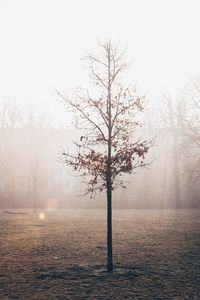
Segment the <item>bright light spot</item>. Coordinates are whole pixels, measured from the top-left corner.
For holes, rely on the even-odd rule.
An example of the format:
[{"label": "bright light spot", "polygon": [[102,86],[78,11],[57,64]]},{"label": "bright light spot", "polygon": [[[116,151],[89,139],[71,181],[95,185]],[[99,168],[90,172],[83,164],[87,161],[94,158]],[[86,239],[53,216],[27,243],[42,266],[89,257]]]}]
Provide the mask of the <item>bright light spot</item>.
[{"label": "bright light spot", "polygon": [[40,220],[44,220],[45,218],[45,214],[43,213],[39,213],[39,215],[38,216]]}]

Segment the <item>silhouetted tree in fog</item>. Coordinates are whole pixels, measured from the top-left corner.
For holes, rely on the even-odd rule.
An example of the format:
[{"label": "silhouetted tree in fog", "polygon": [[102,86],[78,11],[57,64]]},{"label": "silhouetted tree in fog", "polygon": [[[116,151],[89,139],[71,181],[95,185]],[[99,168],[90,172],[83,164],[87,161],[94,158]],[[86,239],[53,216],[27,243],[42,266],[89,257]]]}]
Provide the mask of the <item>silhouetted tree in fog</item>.
[{"label": "silhouetted tree in fog", "polygon": [[187,95],[186,96],[188,100],[189,98],[190,104],[190,109],[188,115],[188,117],[186,121],[186,125],[188,126],[188,130],[187,135],[191,141],[191,142],[195,143],[197,147],[200,147],[200,78],[196,78],[190,85],[190,87]]},{"label": "silhouetted tree in fog", "polygon": [[[200,78],[197,77],[189,83],[186,90],[185,96],[187,103],[187,113],[184,119],[185,132],[184,132],[187,143],[188,152],[187,161],[187,165],[186,170],[189,175],[188,177],[190,189],[190,196],[195,192],[199,195],[199,184],[198,186],[200,175]],[[199,203],[199,196],[195,197],[198,198]]]},{"label": "silhouetted tree in fog", "polygon": [[163,111],[161,112],[162,122],[163,122],[165,127],[168,129],[170,134],[172,138],[172,151],[173,155],[172,159],[173,165],[173,180],[174,184],[175,202],[175,207],[180,209],[181,205],[181,194],[180,167],[180,163],[182,151],[181,150],[183,139],[183,130],[184,130],[183,126],[185,114],[185,107],[184,102],[179,100],[176,104],[174,104],[170,95],[165,95],[163,105],[164,103]]},{"label": "silhouetted tree in fog", "polygon": [[21,127],[23,123],[22,113],[18,107],[8,102],[6,102],[1,105],[0,110],[0,129],[1,133],[0,154],[0,159],[2,175],[1,184],[3,188],[5,201],[9,202],[15,205],[14,203],[15,193],[15,179],[14,156],[14,132],[17,127]]},{"label": "silhouetted tree in fog", "polygon": [[78,127],[84,130],[84,134],[80,137],[80,141],[76,143],[77,149],[77,154],[63,153],[65,163],[69,166],[71,166],[83,176],[87,187],[84,193],[94,193],[106,190],[107,196],[107,268],[108,272],[113,272],[112,239],[112,192],[115,188],[120,187],[125,188],[125,182],[123,181],[122,174],[130,174],[137,168],[144,166],[144,162],[145,154],[149,151],[150,142],[139,140],[133,141],[133,132],[134,128],[140,125],[136,118],[137,113],[143,111],[143,103],[144,97],[139,96],[135,87],[125,87],[119,80],[122,73],[128,66],[123,59],[123,53],[109,41],[98,45],[101,52],[101,57],[90,53],[86,57],[89,63],[90,75],[94,88],[89,89],[79,88],[72,97],[68,97],[58,92],[64,101],[66,105],[76,116]]},{"label": "silhouetted tree in fog", "polygon": [[51,176],[51,166],[49,167],[47,158],[45,157],[47,152],[45,154],[46,147],[48,147],[48,143],[49,135],[48,130],[50,127],[50,122],[48,118],[45,114],[41,113],[37,113],[32,107],[28,107],[28,118],[27,122],[26,127],[28,131],[29,141],[28,140],[29,148],[29,173],[30,173],[29,177],[30,190],[29,188],[30,195],[29,195],[33,202],[33,209],[35,214],[38,206],[38,202],[39,194],[41,194],[41,187],[47,185],[49,180]]}]

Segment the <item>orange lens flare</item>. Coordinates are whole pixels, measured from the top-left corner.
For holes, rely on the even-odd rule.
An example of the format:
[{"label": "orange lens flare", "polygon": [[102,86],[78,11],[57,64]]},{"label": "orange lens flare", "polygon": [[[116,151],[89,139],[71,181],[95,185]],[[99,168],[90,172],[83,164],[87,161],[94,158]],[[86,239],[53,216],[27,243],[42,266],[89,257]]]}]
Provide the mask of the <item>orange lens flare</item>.
[{"label": "orange lens flare", "polygon": [[48,199],[47,204],[47,209],[57,209],[58,207],[58,203],[56,199]]}]

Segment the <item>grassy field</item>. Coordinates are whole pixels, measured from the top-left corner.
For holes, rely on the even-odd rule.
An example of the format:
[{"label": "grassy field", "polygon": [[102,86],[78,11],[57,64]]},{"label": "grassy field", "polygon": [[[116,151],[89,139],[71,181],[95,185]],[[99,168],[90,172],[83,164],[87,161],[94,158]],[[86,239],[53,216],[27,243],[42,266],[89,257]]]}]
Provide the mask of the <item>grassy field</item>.
[{"label": "grassy field", "polygon": [[113,239],[115,268],[114,274],[110,275],[105,272],[106,252],[106,210],[55,210],[53,211],[43,211],[46,217],[42,220],[38,216],[40,211],[35,215],[29,210],[27,215],[7,214],[0,211],[0,300],[12,299],[120,299],[200,299],[200,210],[113,210]]}]

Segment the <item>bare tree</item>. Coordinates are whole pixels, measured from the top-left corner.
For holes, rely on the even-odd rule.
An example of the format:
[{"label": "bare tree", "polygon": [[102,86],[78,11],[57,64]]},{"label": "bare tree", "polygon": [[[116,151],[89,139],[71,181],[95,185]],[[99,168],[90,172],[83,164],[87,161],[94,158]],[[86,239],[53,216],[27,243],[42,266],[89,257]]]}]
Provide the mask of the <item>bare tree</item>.
[{"label": "bare tree", "polygon": [[94,193],[106,190],[107,198],[107,268],[108,272],[113,272],[112,237],[112,191],[119,186],[125,188],[126,182],[122,179],[122,174],[130,174],[136,169],[145,165],[144,162],[145,154],[148,152],[151,142],[138,140],[133,141],[133,129],[140,125],[136,118],[137,113],[142,111],[144,98],[139,96],[135,87],[126,87],[118,81],[122,73],[127,69],[128,65],[123,59],[123,53],[109,41],[98,45],[102,55],[87,54],[86,58],[89,63],[90,77],[95,88],[87,89],[79,88],[72,97],[68,97],[58,92],[59,96],[63,99],[66,105],[75,115],[78,128],[84,129],[84,134],[80,136],[80,140],[76,145],[78,150],[76,155],[69,153],[63,152],[64,160],[67,165],[71,166],[83,176],[87,187],[84,193]]},{"label": "bare tree", "polygon": [[187,103],[187,113],[184,119],[185,132],[184,133],[187,145],[187,165],[186,170],[189,175],[188,179],[190,188],[190,195],[195,188],[198,190],[198,185],[200,174],[200,151],[199,153],[200,145],[200,78],[196,76],[187,86],[185,92],[185,99]]},{"label": "bare tree", "polygon": [[189,106],[187,116],[185,120],[185,124],[187,127],[187,136],[191,142],[195,144],[198,148],[200,145],[200,78],[196,78],[191,82],[186,90],[186,95],[185,95]]},{"label": "bare tree", "polygon": [[33,203],[33,210],[35,214],[38,206],[39,189],[42,185],[44,187],[48,182],[51,176],[51,167],[49,168],[47,159],[44,159],[46,154],[45,150],[45,146],[47,146],[50,134],[48,130],[51,124],[49,118],[44,113],[38,112],[34,109],[32,107],[28,107],[28,116],[26,126],[28,133],[29,138],[28,140],[29,148],[28,146],[29,152],[29,168],[30,176],[29,174],[30,196],[34,198],[32,199]]},{"label": "bare tree", "polygon": [[14,204],[15,192],[15,179],[14,156],[14,130],[17,128],[22,127],[23,121],[22,113],[18,106],[10,102],[4,102],[0,108],[0,130],[1,134],[0,153],[0,158],[2,177],[2,184],[5,194],[6,201]]},{"label": "bare tree", "polygon": [[170,95],[163,95],[164,99],[163,104],[164,104],[163,109],[161,112],[162,123],[164,124],[165,128],[167,128],[172,138],[173,160],[173,179],[174,183],[175,201],[175,207],[180,209],[181,205],[181,201],[180,180],[180,138],[182,134],[182,125],[184,116],[183,115],[183,104],[180,100],[178,103],[174,104]]},{"label": "bare tree", "polygon": [[[180,208],[182,204],[183,193],[181,196],[181,191],[184,187],[183,180],[184,175],[185,161],[188,154],[189,145],[190,143],[186,137],[188,134],[188,126],[186,121],[188,117],[188,110],[187,103],[185,100],[184,95],[182,92],[178,98],[174,99],[169,95],[164,95],[163,110],[161,111],[162,125],[164,125],[166,132],[171,137],[172,141],[172,154],[173,152],[172,160],[173,178],[175,197],[175,207]],[[166,161],[168,160],[166,157]]]}]

